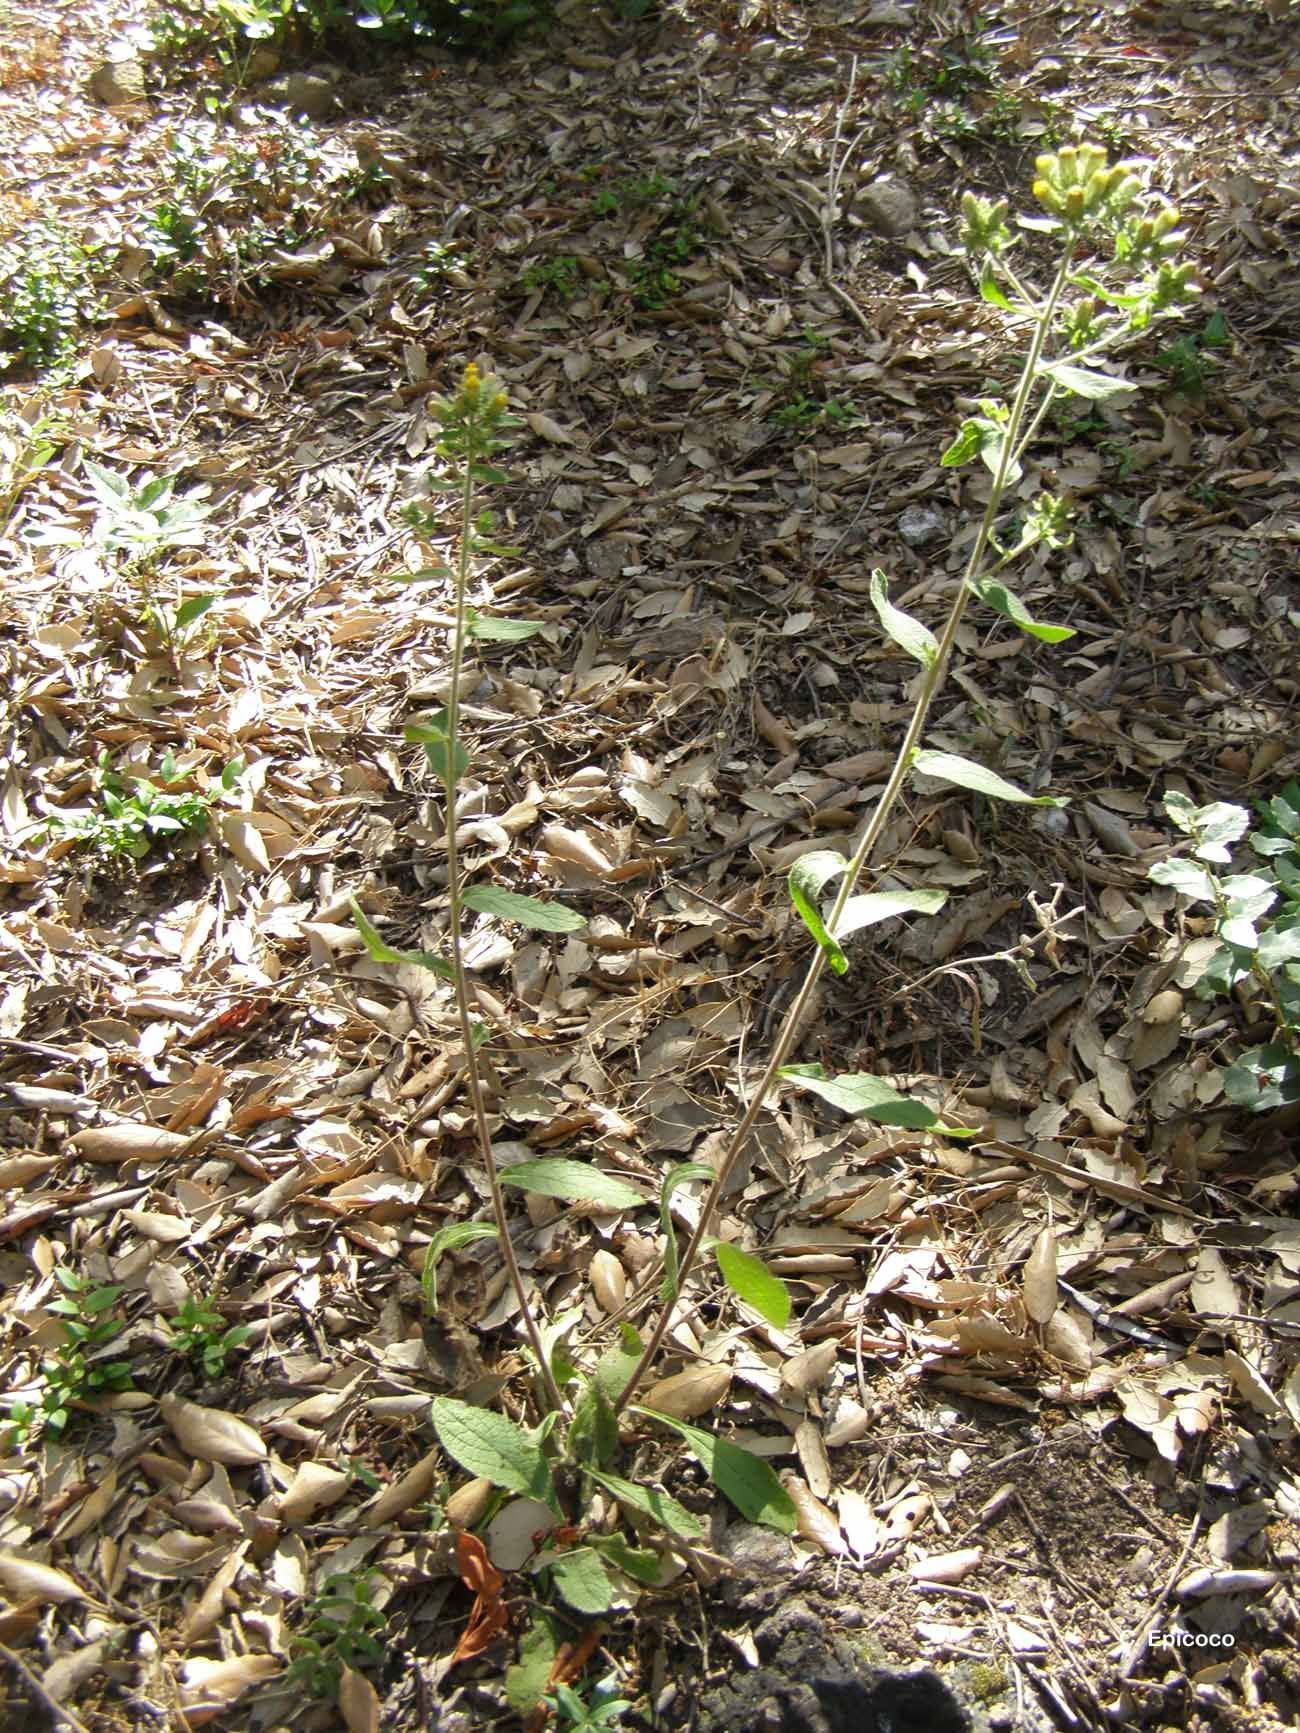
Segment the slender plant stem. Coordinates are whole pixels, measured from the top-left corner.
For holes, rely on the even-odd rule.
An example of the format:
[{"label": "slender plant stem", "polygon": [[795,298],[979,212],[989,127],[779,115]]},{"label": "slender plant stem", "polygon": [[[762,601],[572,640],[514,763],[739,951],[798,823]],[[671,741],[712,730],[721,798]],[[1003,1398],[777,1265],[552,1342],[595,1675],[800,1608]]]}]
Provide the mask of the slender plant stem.
[{"label": "slender plant stem", "polygon": [[463,955],[461,893],[457,814],[457,757],[459,742],[459,690],[464,658],[465,604],[469,568],[473,501],[472,444],[464,458],[465,470],[461,502],[461,540],[455,578],[455,618],[450,691],[447,705],[444,773],[449,900],[449,931],[459,1027],[465,1055],[465,1072],[480,1152],[485,1168],[497,1235],[506,1268],[537,1363],[549,1407],[562,1413],[565,1405],[548,1362],[534,1310],[529,1299],[510,1234],[503,1190],[491,1142],[481,1077],[477,1063],[469,985]]},{"label": "slender plant stem", "polygon": [[[849,865],[826,925],[833,935],[844,909],[875,850],[910,771],[934,699],[945,680],[960,624],[984,561],[1038,373],[1039,364],[1068,276],[1073,250],[1071,236],[1049,294],[1036,315],[1034,334],[1011,411],[997,469],[976,540],[950,607],[933,662],[925,670],[913,712],[890,775]],[[617,1414],[630,1401],[657,1354],[673,1318],[678,1299],[710,1233],[720,1203],[759,1114],[800,1029],[827,958],[820,945],[813,952],[802,983],[780,1026],[764,1071],[725,1150],[679,1266],[675,1291],[663,1307],[633,1372],[613,1407]]]}]

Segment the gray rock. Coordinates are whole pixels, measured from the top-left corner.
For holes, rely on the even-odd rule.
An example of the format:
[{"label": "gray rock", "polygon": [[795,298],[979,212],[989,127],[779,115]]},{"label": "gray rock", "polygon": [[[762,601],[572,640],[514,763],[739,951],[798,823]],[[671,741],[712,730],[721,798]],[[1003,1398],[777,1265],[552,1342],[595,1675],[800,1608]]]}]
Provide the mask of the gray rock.
[{"label": "gray rock", "polygon": [[791,1575],[795,1568],[789,1539],[775,1530],[755,1524],[732,1523],[727,1529],[718,1548],[720,1554],[728,1559],[742,1575],[758,1578],[782,1577]]},{"label": "gray rock", "polygon": [[916,504],[905,507],[898,520],[898,533],[909,546],[920,547],[944,533],[946,526],[944,516],[932,507]]},{"label": "gray rock", "polygon": [[916,198],[907,187],[898,182],[882,178],[871,183],[857,194],[856,211],[868,225],[885,236],[898,237],[906,234],[916,226],[919,210]]},{"label": "gray rock", "polygon": [[144,99],[144,67],[139,58],[128,53],[105,61],[96,68],[90,79],[91,90],[99,101],[110,107],[125,106]]}]

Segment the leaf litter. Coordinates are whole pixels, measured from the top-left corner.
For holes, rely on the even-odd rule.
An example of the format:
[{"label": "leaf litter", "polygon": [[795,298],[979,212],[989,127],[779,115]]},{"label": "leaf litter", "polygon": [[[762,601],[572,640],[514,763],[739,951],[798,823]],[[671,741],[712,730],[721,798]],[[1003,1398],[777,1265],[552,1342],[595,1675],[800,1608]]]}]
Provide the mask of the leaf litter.
[{"label": "leaf litter", "polygon": [[[1120,20],[993,8],[1019,138],[987,132],[988,92],[962,119],[884,101],[885,55],[961,23],[877,6],[855,21],[779,6],[689,9],[638,28],[572,21],[496,70],[432,56],[348,95],[316,146],[391,177],[386,201],[273,265],[281,288],[206,308],[123,291],[85,344],[76,386],[53,392],[58,461],[15,472],[13,430],[45,409],[27,384],[4,384],[6,728],[0,1042],[6,1391],[32,1402],[68,1344],[56,1270],[83,1272],[122,1328],[105,1347],[131,1385],[76,1396],[65,1430],[0,1462],[0,1586],[13,1701],[35,1687],[93,1726],[331,1724],[288,1681],[323,1605],[357,1637],[335,1687],[347,1726],[415,1725],[430,1691],[482,1715],[511,1663],[547,1683],[575,1678],[602,1637],[633,1689],[712,1665],[703,1618],[654,1589],[600,1626],[514,1654],[510,1603],[529,1581],[472,1535],[489,1510],[434,1439],[432,1399],[487,1417],[518,1366],[511,1297],[490,1237],[444,1238],[429,1308],[428,1247],[483,1208],[446,988],[418,964],[377,961],[350,912],[403,953],[436,952],[446,916],[437,790],[404,737],[446,698],[448,619],[401,512],[432,436],[426,400],[465,356],[492,355],[528,430],[498,505],[520,557],[491,566],[475,603],[520,633],[477,636],[461,696],[475,748],[460,831],[496,883],[471,939],[501,1163],[551,1174],[553,1196],[522,1194],[518,1253],[544,1312],[598,1331],[658,1274],[654,1196],[673,1166],[710,1157],[775,1017],[797,931],[774,877],[850,842],[880,787],[912,674],[870,616],[877,567],[899,606],[924,615],[957,569],[977,487],[947,480],[934,456],[1005,357],[951,250],[953,185],[1002,186],[1067,113],[1152,156],[1183,206],[1232,343],[1169,361],[1136,358],[1145,393],[1113,421],[1087,406],[1061,434],[1057,473],[1084,510],[1069,556],[1024,586],[1035,617],[1068,619],[1077,636],[1055,664],[1011,637],[967,635],[923,789],[888,838],[890,896],[949,895],[939,919],[838,935],[852,969],[822,990],[799,1057],[932,1097],[935,1116],[980,1133],[963,1146],[787,1093],[772,1107],[720,1230],[736,1261],[759,1250],[796,1299],[788,1319],[707,1286],[674,1327],[636,1473],[707,1586],[757,1522],[782,1535],[801,1589],[896,1662],[998,1668],[1012,1704],[1035,1694],[1069,1724],[1261,1726],[1293,1721],[1300,1306],[1293,1118],[1242,1122],[1220,1080],[1247,1033],[1230,1004],[1196,996],[1209,930],[1146,870],[1172,849],[1163,790],[1251,803],[1293,775],[1296,398],[1283,359],[1294,295],[1294,140],[1281,40],[1249,15],[1133,9]],[[17,168],[6,230],[56,190],[61,217],[119,241],[155,193],[157,147],[188,115],[183,91],[118,111],[81,92],[110,24],[91,12],[72,36],[37,7],[26,61],[5,41],[0,121]],[[114,474],[184,474],[213,512],[175,567],[190,596],[215,596],[174,658],[141,635],[139,595],[102,541],[81,455]],[[103,752],[119,776],[155,779],[170,747],[184,786],[215,798],[207,831],[124,870],[39,834],[50,814],[97,808]],[[637,306],[607,287],[612,258],[637,259],[647,219],[592,209],[627,162],[696,198],[703,241],[664,306]],[[214,1378],[174,1353],[169,1320],[194,1295],[250,1334]],[[820,265],[828,153],[855,52],[874,61],[834,204],[835,284]],[[940,779],[972,749],[1028,796],[1073,795],[1070,809],[997,813]],[[589,919],[583,933],[527,934],[510,922],[510,895],[541,885]],[[742,1651],[773,1590],[736,1566],[721,1639]],[[912,226],[878,234],[869,191],[886,172],[912,188]],[[458,243],[462,272],[412,294],[418,244]],[[528,287],[530,268],[573,252],[583,280],[567,302]],[[1196,1606],[1191,1632],[1223,1639],[1177,1667],[1154,1640]],[[706,1487],[721,1459],[742,1477],[738,1511]],[[567,1168],[596,1159],[607,1193],[575,1196]],[[699,1197],[682,1185],[664,1208],[689,1232]],[[365,1648],[370,1608],[386,1625],[384,1666]],[[742,1466],[780,1463],[781,1502]]]}]

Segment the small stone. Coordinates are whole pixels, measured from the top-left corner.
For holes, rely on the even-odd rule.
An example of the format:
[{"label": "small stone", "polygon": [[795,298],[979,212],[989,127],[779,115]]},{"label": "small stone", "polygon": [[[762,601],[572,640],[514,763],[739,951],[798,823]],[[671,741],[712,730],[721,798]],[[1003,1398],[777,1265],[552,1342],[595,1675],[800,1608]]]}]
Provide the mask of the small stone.
[{"label": "small stone", "polygon": [[888,179],[877,179],[859,192],[856,202],[856,210],[867,224],[881,234],[891,237],[898,237],[906,234],[915,227],[919,213],[917,202],[913,194],[902,184]]},{"label": "small stone", "polygon": [[291,111],[315,120],[325,119],[336,108],[336,94],[333,81],[319,73],[295,72],[290,74],[285,82],[285,96],[287,105]]},{"label": "small stone", "polygon": [[144,64],[134,55],[126,54],[116,58],[111,58],[100,64],[93,73],[90,81],[92,92],[101,102],[110,107],[124,106],[144,100]]},{"label": "small stone", "polygon": [[909,546],[919,547],[941,535],[946,527],[943,515],[931,507],[916,504],[907,506],[900,515],[897,526],[900,536]]},{"label": "small stone", "polygon": [[244,69],[244,78],[247,83],[260,83],[274,76],[279,70],[281,59],[280,52],[266,44],[258,44],[251,50]]}]

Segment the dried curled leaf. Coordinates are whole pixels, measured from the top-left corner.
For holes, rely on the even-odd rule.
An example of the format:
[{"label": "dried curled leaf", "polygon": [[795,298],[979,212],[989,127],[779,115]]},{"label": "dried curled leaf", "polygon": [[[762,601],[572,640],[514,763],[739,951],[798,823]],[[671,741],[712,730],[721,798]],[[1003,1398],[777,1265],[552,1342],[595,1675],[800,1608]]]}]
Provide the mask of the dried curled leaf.
[{"label": "dried curled leaf", "polygon": [[721,1366],[699,1366],[658,1381],[645,1393],[643,1406],[678,1419],[689,1420],[707,1413],[726,1395],[731,1383],[731,1369]]},{"label": "dried curled leaf", "polygon": [[598,1303],[604,1312],[611,1314],[620,1310],[627,1299],[627,1278],[621,1262],[614,1254],[602,1248],[593,1254],[589,1268],[589,1277],[592,1289]]},{"label": "dried curled leaf", "polygon": [[781,1476],[781,1482],[795,1508],[797,1519],[797,1532],[832,1555],[844,1555],[848,1549],[835,1517],[799,1476],[790,1473]]},{"label": "dried curled leaf", "polygon": [[306,1461],[299,1466],[291,1483],[279,1499],[278,1512],[282,1521],[290,1525],[307,1521],[318,1512],[335,1504],[345,1496],[351,1483],[350,1475],[320,1463]]},{"label": "dried curled leaf", "polygon": [[229,1466],[248,1466],[266,1459],[270,1453],[257,1431],[237,1416],[225,1411],[203,1407],[169,1393],[161,1399],[160,1408],[164,1418],[182,1447],[195,1457]]},{"label": "dried curled leaf", "polygon": [[46,1604],[55,1604],[87,1598],[85,1592],[70,1576],[53,1567],[12,1554],[0,1554],[0,1589],[14,1603],[37,1601]]}]

